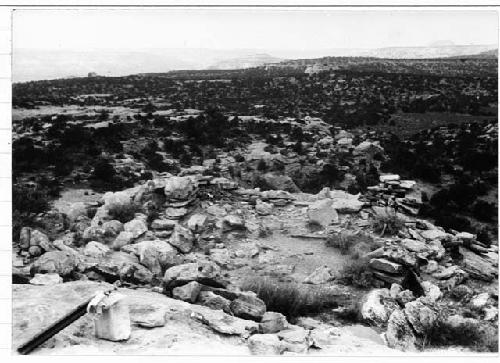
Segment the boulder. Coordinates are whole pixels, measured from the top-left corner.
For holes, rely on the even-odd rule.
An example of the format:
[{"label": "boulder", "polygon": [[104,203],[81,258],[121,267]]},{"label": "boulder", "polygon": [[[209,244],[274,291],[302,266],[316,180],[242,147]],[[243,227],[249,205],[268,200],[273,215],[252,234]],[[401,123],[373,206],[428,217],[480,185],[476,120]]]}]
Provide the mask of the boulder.
[{"label": "boulder", "polygon": [[82,238],[85,242],[92,241],[103,241],[105,237],[105,234],[103,229],[99,226],[91,226],[86,228],[83,232]]},{"label": "boulder", "polygon": [[43,251],[41,247],[39,246],[30,246],[28,250],[29,255],[32,257],[37,257],[41,255],[42,255]]},{"label": "boulder", "polygon": [[198,190],[191,178],[187,177],[178,177],[174,176],[169,178],[165,182],[164,193],[167,200],[183,200],[190,199],[194,194]]},{"label": "boulder", "polygon": [[30,280],[30,284],[35,285],[50,285],[59,284],[63,282],[63,279],[56,273],[38,274],[38,273]]},{"label": "boulder", "polygon": [[103,197],[104,204],[108,210],[112,210],[117,208],[129,206],[132,202],[134,195],[135,189],[126,189],[126,190],[114,192],[106,192]]},{"label": "boulder", "polygon": [[403,306],[410,302],[415,300],[416,298],[411,290],[404,290],[400,292],[399,292],[396,297],[396,301]]},{"label": "boulder", "polygon": [[182,207],[170,207],[166,208],[165,213],[166,217],[170,219],[177,220],[181,219],[189,213],[189,209]]},{"label": "boulder", "polygon": [[214,249],[210,249],[210,259],[216,263],[220,266],[225,267],[227,267],[231,261],[229,250],[225,248],[218,248]]},{"label": "boulder", "polygon": [[377,270],[386,272],[392,274],[400,274],[404,272],[403,266],[397,263],[388,260],[383,258],[374,258],[370,260],[369,264],[371,268]]},{"label": "boulder", "polygon": [[474,252],[461,249],[460,253],[461,252],[463,256],[462,265],[463,270],[469,274],[471,278],[479,280],[488,281],[492,281],[498,274],[498,270],[493,266],[491,262],[481,257]]},{"label": "boulder", "polygon": [[386,340],[389,347],[403,351],[410,351],[414,352],[417,351],[416,344],[417,340],[414,333],[412,328],[407,320],[404,312],[400,310],[395,310],[390,316],[388,321],[387,328],[385,335]]},{"label": "boulder", "polygon": [[338,222],[339,218],[337,212],[333,207],[333,201],[330,199],[324,199],[315,202],[308,207],[307,211],[308,219],[310,223],[317,224],[323,227],[326,227],[333,223]]},{"label": "boulder", "polygon": [[202,233],[205,228],[205,227],[207,220],[207,216],[203,214],[198,213],[193,215],[188,219],[187,223],[187,227],[194,233]]},{"label": "boulder", "polygon": [[441,298],[442,294],[442,293],[439,287],[432,283],[428,281],[422,281],[421,285],[424,291],[425,296],[431,301],[434,302]]},{"label": "boulder", "polygon": [[257,213],[258,214],[262,216],[266,216],[271,214],[273,209],[273,205],[271,203],[263,202],[259,200],[256,204],[255,209]]},{"label": "boulder", "polygon": [[30,272],[33,276],[37,273],[56,273],[64,277],[70,275],[76,268],[79,262],[78,256],[70,252],[66,251],[51,251],[44,254],[33,263],[31,267]]},{"label": "boulder", "polygon": [[255,322],[238,318],[227,314],[220,310],[213,310],[208,309],[191,314],[192,318],[205,324],[215,331],[225,335],[237,335],[246,338],[251,334],[258,331],[258,324]]},{"label": "boulder", "polygon": [[424,335],[435,323],[437,319],[437,315],[436,311],[427,305],[423,303],[421,298],[406,304],[404,309],[404,313],[408,321],[413,328],[416,333],[420,335]]},{"label": "boulder", "polygon": [[229,314],[231,313],[230,306],[231,301],[227,299],[222,296],[218,295],[211,291],[200,291],[198,295],[197,303],[215,310],[221,310]]},{"label": "boulder", "polygon": [[155,219],[151,224],[151,228],[155,230],[173,230],[178,223],[174,221],[167,219]]},{"label": "boulder", "polygon": [[106,254],[110,251],[109,247],[103,244],[96,241],[90,241],[85,247],[83,251],[84,255],[96,258],[100,258]]},{"label": "boulder", "polygon": [[281,340],[282,346],[284,350],[296,353],[306,353],[311,344],[309,338],[309,331],[297,326],[292,329],[283,330],[277,333],[278,336]]},{"label": "boulder", "polygon": [[161,275],[164,270],[174,265],[177,260],[177,252],[170,244],[161,240],[154,240],[152,241],[143,241],[134,245],[140,263],[149,269],[154,275]]},{"label": "boulder", "polygon": [[246,294],[240,296],[236,299],[231,302],[230,306],[231,310],[235,316],[245,319],[250,319],[259,322],[262,318],[266,310],[266,306],[263,301],[253,294]]},{"label": "boulder", "polygon": [[132,238],[137,238],[143,234],[148,230],[147,226],[144,220],[142,219],[136,218],[128,222],[123,225],[124,229],[125,232],[129,232],[132,233]]},{"label": "boulder", "polygon": [[307,276],[303,282],[309,284],[317,285],[326,283],[334,280],[335,278],[333,271],[327,266],[325,265],[319,267],[312,272],[309,276]]},{"label": "boulder", "polygon": [[102,228],[104,231],[104,236],[109,237],[116,237],[120,232],[124,230],[124,226],[123,225],[120,221],[116,220],[109,220],[111,221],[107,221],[102,224]]},{"label": "boulder", "polygon": [[244,220],[240,217],[235,215],[226,215],[228,216],[224,217],[222,223],[224,230],[245,230],[246,228]]},{"label": "boulder", "polygon": [[83,216],[87,216],[87,205],[83,202],[76,202],[74,203],[73,203],[69,206],[66,214],[70,222],[75,222],[78,217]]},{"label": "boulder", "polygon": [[360,312],[363,319],[368,322],[378,325],[384,325],[387,321],[391,312],[395,308],[395,304],[386,303],[386,301],[391,301],[389,290],[385,288],[381,289],[374,289],[369,292],[365,294],[361,301],[361,307]]},{"label": "boulder", "polygon": [[425,230],[420,232],[420,235],[424,238],[428,240],[433,240],[437,239],[438,240],[442,240],[448,237],[449,236],[448,233],[445,232],[438,229],[431,229],[429,230]]},{"label": "boulder", "polygon": [[115,239],[112,244],[112,248],[115,250],[119,250],[124,246],[128,245],[132,243],[134,239],[134,235],[132,232],[124,231],[123,231],[119,233],[119,234]]},{"label": "boulder", "polygon": [[107,277],[107,279],[112,281],[118,279],[135,283],[150,283],[154,275],[148,269],[138,263],[138,258],[135,256],[127,253],[114,251],[107,254],[102,258],[98,262],[93,269],[100,274]]},{"label": "boulder", "polygon": [[397,297],[399,293],[403,291],[403,289],[401,285],[396,283],[392,283],[389,292],[390,297],[395,299]]},{"label": "boulder", "polygon": [[167,289],[171,289],[175,287],[180,286],[192,281],[196,281],[205,285],[217,287],[224,287],[225,283],[221,278],[220,268],[213,262],[195,262],[191,263],[187,263],[171,267],[164,272],[163,283]]},{"label": "boulder", "polygon": [[181,253],[187,253],[191,251],[194,245],[194,236],[190,230],[179,225],[177,225],[174,230],[168,242],[174,247],[178,249]]},{"label": "boulder", "polygon": [[47,235],[39,231],[40,230],[32,229],[30,235],[30,246],[38,246],[44,250],[47,251],[53,250],[53,248],[50,243],[49,239]]},{"label": "boulder", "polygon": [[144,328],[149,329],[165,326],[166,322],[165,317],[167,310],[164,306],[158,305],[148,305],[147,308],[135,309],[131,309],[132,317],[132,322],[137,325]]},{"label": "boulder", "polygon": [[489,298],[489,294],[488,292],[484,292],[473,297],[470,302],[471,306],[472,306],[479,309],[484,308],[488,303]]},{"label": "boulder", "polygon": [[174,298],[193,303],[196,301],[201,290],[201,286],[197,281],[192,281],[182,286],[176,287],[172,291],[172,295]]},{"label": "boulder", "polygon": [[282,353],[284,349],[277,335],[271,334],[255,334],[250,337],[247,342],[251,354],[256,355],[278,355]]},{"label": "boulder", "polygon": [[260,177],[260,181],[263,189],[272,190],[281,190],[293,193],[298,193],[301,191],[294,182],[289,176],[285,175],[279,175],[271,173],[266,173]]},{"label": "boulder", "polygon": [[283,314],[275,312],[268,312],[263,315],[259,324],[259,332],[265,334],[269,334],[276,333],[285,329],[288,323],[285,316]]}]

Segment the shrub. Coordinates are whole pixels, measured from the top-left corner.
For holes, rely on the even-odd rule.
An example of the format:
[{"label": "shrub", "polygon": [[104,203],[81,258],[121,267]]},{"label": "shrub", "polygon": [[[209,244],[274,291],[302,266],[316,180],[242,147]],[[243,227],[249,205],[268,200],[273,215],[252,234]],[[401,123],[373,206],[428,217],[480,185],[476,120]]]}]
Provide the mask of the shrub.
[{"label": "shrub", "polygon": [[336,296],[331,292],[324,288],[307,287],[303,285],[291,283],[278,283],[267,278],[252,278],[243,282],[241,289],[245,291],[252,291],[256,293],[259,298],[263,300],[266,305],[268,311],[273,311],[281,313],[289,319],[292,319],[305,314],[318,313],[325,309],[337,307]]},{"label": "shrub", "polygon": [[140,206],[134,203],[130,203],[132,204],[124,205],[117,205],[112,208],[110,208],[108,212],[111,218],[114,219],[118,220],[123,223],[125,223],[133,219],[136,213],[140,212],[141,210]]},{"label": "shrub", "polygon": [[372,272],[366,259],[358,259],[348,264],[340,271],[340,275],[338,281],[345,285],[350,285],[362,288],[372,287],[375,283],[375,279]]},{"label": "shrub", "polygon": [[329,234],[326,240],[326,245],[332,247],[338,248],[344,256],[345,255],[349,254],[355,259],[359,258],[362,253],[367,253],[372,251],[378,247],[378,246],[372,237],[368,234],[361,232],[357,232],[343,231],[339,233],[333,233]]},{"label": "shrub", "polygon": [[485,221],[486,222],[491,221],[496,214],[497,213],[497,209],[493,203],[491,203],[481,200],[477,200],[474,204],[472,208],[472,215],[477,219],[481,221]]},{"label": "shrub", "polygon": [[424,334],[423,347],[428,346],[442,347],[447,346],[463,346],[479,352],[498,352],[498,329],[488,329],[481,327],[479,323],[469,321],[456,325],[447,321],[443,314],[440,314],[435,322]]},{"label": "shrub", "polygon": [[398,232],[403,229],[404,225],[404,221],[398,217],[396,213],[387,213],[383,215],[378,214],[374,216],[372,223],[372,227],[375,232],[380,234],[381,236],[388,235],[390,236],[397,235]]}]

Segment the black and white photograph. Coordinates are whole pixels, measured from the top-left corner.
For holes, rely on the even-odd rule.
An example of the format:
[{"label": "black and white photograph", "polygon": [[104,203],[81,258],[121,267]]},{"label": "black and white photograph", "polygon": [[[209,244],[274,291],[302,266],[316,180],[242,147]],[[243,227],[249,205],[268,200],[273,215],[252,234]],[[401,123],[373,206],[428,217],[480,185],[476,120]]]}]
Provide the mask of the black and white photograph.
[{"label": "black and white photograph", "polygon": [[498,355],[498,58],[499,14],[495,7],[472,8],[261,6],[141,6],[116,7],[64,6],[21,6],[11,10],[12,55],[11,112],[12,212],[11,229],[11,287],[12,341],[11,354],[37,356],[141,355],[190,356],[399,356],[471,357]]}]

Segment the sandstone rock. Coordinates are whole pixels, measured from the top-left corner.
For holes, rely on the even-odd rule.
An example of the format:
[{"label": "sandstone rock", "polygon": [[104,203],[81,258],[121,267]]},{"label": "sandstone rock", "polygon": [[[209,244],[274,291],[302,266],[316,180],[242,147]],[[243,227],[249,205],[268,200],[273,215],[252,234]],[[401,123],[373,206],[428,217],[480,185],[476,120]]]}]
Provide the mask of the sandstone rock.
[{"label": "sandstone rock", "polygon": [[359,200],[359,195],[353,195],[343,191],[339,190],[330,191],[330,195],[333,200],[332,207],[337,210],[338,213],[346,214],[349,213],[356,213],[360,211],[365,204]]},{"label": "sandstone rock", "polygon": [[138,258],[128,253],[120,252],[113,252],[109,253],[99,260],[94,269],[99,273],[110,278],[110,280],[118,279],[135,283],[147,283],[151,282],[153,275],[148,269],[138,263]]},{"label": "sandstone rock", "polygon": [[253,321],[241,319],[229,315],[220,310],[208,310],[210,311],[197,312],[192,314],[191,317],[207,325],[216,332],[226,335],[237,335],[246,338],[251,334],[258,331],[258,324]]},{"label": "sandstone rock", "polygon": [[230,306],[231,301],[227,299],[222,296],[218,295],[211,291],[200,291],[197,302],[201,305],[208,307],[215,310],[221,310],[229,314],[231,313]]},{"label": "sandstone rock", "polygon": [[190,211],[186,208],[180,207],[168,207],[165,211],[165,215],[169,218],[171,219],[178,220],[182,218],[188,214],[189,212]]},{"label": "sandstone rock", "polygon": [[205,228],[205,226],[207,222],[207,216],[203,214],[198,213],[191,216],[188,220],[187,225],[190,230],[194,233],[202,233]]},{"label": "sandstone rock", "polygon": [[278,337],[281,339],[283,350],[297,353],[306,353],[311,344],[309,338],[309,332],[303,328],[299,327],[295,327],[294,329],[289,329],[283,330],[277,333]]},{"label": "sandstone rock", "polygon": [[489,294],[488,292],[484,292],[475,296],[471,299],[470,304],[475,308],[480,308],[478,309],[485,307],[488,303],[489,298]]},{"label": "sandstone rock", "polygon": [[412,239],[402,239],[400,243],[403,247],[410,251],[418,253],[422,253],[427,251],[428,249],[427,245],[424,242]]},{"label": "sandstone rock", "polygon": [[163,282],[166,288],[168,289],[185,284],[192,281],[196,281],[205,285],[217,287],[223,287],[224,283],[221,278],[220,268],[213,262],[197,262],[193,263],[188,263],[174,266],[166,270],[163,278]]},{"label": "sandstone rock", "polygon": [[263,202],[258,200],[255,207],[256,213],[262,216],[266,216],[271,214],[273,209],[273,205],[270,203]]},{"label": "sandstone rock", "polygon": [[404,313],[408,321],[413,328],[417,334],[424,335],[435,323],[437,319],[437,313],[431,308],[422,302],[421,298],[417,299],[417,300],[410,302],[405,305]]},{"label": "sandstone rock", "polygon": [[201,290],[201,286],[197,281],[192,281],[184,285],[177,287],[172,290],[172,295],[174,298],[193,303],[196,301]]},{"label": "sandstone rock", "polygon": [[57,273],[39,274],[38,273],[30,280],[30,284],[35,285],[50,285],[59,284],[63,282],[63,280]]},{"label": "sandstone rock", "polygon": [[108,210],[112,210],[117,208],[129,206],[132,202],[132,200],[134,193],[134,189],[128,189],[124,190],[115,192],[108,192],[103,195],[104,204]]},{"label": "sandstone rock", "polygon": [[132,233],[132,238],[137,238],[143,234],[148,230],[146,223],[141,219],[136,218],[128,222],[123,225],[124,229],[125,232],[129,232]]},{"label": "sandstone rock", "polygon": [[440,291],[439,287],[428,281],[422,281],[421,285],[424,291],[426,297],[430,299],[430,301],[434,302],[441,298],[442,294],[441,289]]},{"label": "sandstone rock", "polygon": [[492,281],[498,274],[498,270],[487,260],[479,256],[473,252],[461,249],[461,252],[463,256],[462,267],[470,276],[472,278],[485,281]]},{"label": "sandstone rock", "polygon": [[139,262],[150,270],[154,275],[162,275],[163,270],[174,265],[177,259],[177,252],[171,245],[166,242],[159,240],[154,240],[152,241],[143,241],[136,244],[133,246],[135,247],[139,258]]},{"label": "sandstone rock", "polygon": [[248,346],[251,353],[255,355],[280,355],[283,351],[283,347],[279,339],[276,335],[272,334],[256,334],[251,336],[248,340]]},{"label": "sandstone rock", "polygon": [[76,268],[78,264],[78,258],[76,255],[66,251],[51,251],[44,254],[33,263],[30,270],[31,274],[34,275],[37,273],[56,273],[63,277],[71,274]]},{"label": "sandstone rock", "polygon": [[390,297],[395,299],[398,295],[399,293],[403,291],[403,289],[401,285],[396,283],[391,284],[391,285],[389,293]]},{"label": "sandstone rock", "polygon": [[269,334],[276,333],[280,331],[285,329],[288,324],[286,318],[283,314],[275,312],[268,312],[263,315],[261,320],[259,324],[259,332],[265,334]]},{"label": "sandstone rock", "polygon": [[78,217],[83,216],[87,216],[87,207],[85,203],[83,202],[75,202],[70,205],[66,214],[70,222],[74,222]]},{"label": "sandstone rock", "polygon": [[216,263],[220,266],[225,267],[227,267],[231,260],[230,255],[228,250],[224,248],[222,249],[219,248],[215,249],[210,249],[210,259]]},{"label": "sandstone rock", "polygon": [[177,222],[167,219],[155,219],[151,224],[151,228],[157,230],[173,230],[177,224]]},{"label": "sandstone rock", "polygon": [[402,290],[396,297],[396,301],[402,305],[405,305],[410,302],[415,300],[416,299],[412,291],[408,290]]},{"label": "sandstone rock", "polygon": [[393,274],[399,274],[403,272],[403,268],[400,264],[381,258],[377,258],[379,259],[371,259],[369,263],[370,267],[377,270],[382,271]]},{"label": "sandstone rock", "polygon": [[362,318],[367,321],[378,325],[382,325],[386,323],[388,319],[391,312],[391,307],[385,305],[384,302],[390,299],[389,290],[384,288],[385,289],[374,289],[369,292],[362,298],[361,303],[361,308],[360,310]]},{"label": "sandstone rock", "polygon": [[256,321],[260,321],[266,311],[266,305],[262,300],[255,296],[250,294],[246,294],[239,297],[231,302],[230,306],[231,310],[235,316],[245,319],[248,319]]},{"label": "sandstone rock", "polygon": [[113,237],[117,236],[120,232],[124,230],[124,226],[123,225],[120,221],[116,220],[111,220],[106,222],[105,221],[102,225],[102,229],[104,230],[104,235],[107,237]]},{"label": "sandstone rock", "polygon": [[487,321],[495,321],[498,317],[498,308],[496,307],[490,306],[492,307],[485,308],[483,309],[484,313],[484,320]]},{"label": "sandstone rock", "polygon": [[417,340],[413,331],[405,316],[404,312],[400,310],[395,310],[390,316],[388,322],[387,331],[385,335],[386,340],[389,347],[404,351],[417,351],[416,344]]},{"label": "sandstone rock", "polygon": [[110,251],[110,249],[105,245],[101,243],[94,241],[90,241],[85,247],[83,251],[84,255],[92,257],[97,258],[101,257]]},{"label": "sandstone rock", "polygon": [[124,246],[131,244],[134,239],[134,234],[131,232],[127,231],[123,231],[119,233],[119,234],[115,239],[112,244],[112,248],[115,250],[119,250],[120,249]]},{"label": "sandstone rock", "polygon": [[191,198],[197,190],[195,185],[191,178],[187,177],[174,177],[167,178],[165,182],[164,193],[167,200],[185,200]]},{"label": "sandstone rock", "polygon": [[47,251],[53,250],[48,237],[47,235],[39,231],[40,230],[32,229],[30,235],[30,246],[38,246],[44,250]]},{"label": "sandstone rock", "polygon": [[223,226],[225,230],[245,230],[246,228],[244,220],[240,217],[235,215],[229,215],[223,218]]},{"label": "sandstone rock", "polygon": [[149,329],[158,327],[162,327],[166,325],[165,316],[167,311],[165,307],[160,305],[151,305],[146,309],[131,309],[132,321],[135,324],[141,327]]},{"label": "sandstone rock", "polygon": [[177,225],[174,230],[168,242],[173,246],[177,248],[181,253],[187,253],[191,251],[193,247],[194,243],[194,237],[190,230],[179,225]]},{"label": "sandstone rock", "polygon": [[101,227],[97,226],[90,226],[85,229],[82,236],[82,239],[87,242],[90,241],[103,241],[105,236],[105,232],[104,231]]},{"label": "sandstone rock", "polygon": [[41,255],[42,255],[43,251],[41,247],[39,246],[30,246],[28,250],[29,255],[32,257],[37,257]]},{"label": "sandstone rock", "polygon": [[288,191],[286,192],[297,193],[301,191],[294,182],[289,176],[285,175],[278,175],[271,173],[266,173],[260,177],[260,182],[263,183],[263,189],[277,190]]},{"label": "sandstone rock", "polygon": [[333,223],[338,222],[339,218],[337,212],[333,207],[333,201],[330,199],[318,200],[320,201],[315,202],[308,207],[307,212],[308,218],[310,223],[317,224],[321,225],[322,227],[326,227]]},{"label": "sandstone rock", "polygon": [[438,229],[431,229],[429,230],[425,230],[420,232],[421,236],[426,239],[429,240],[433,240],[437,239],[440,240],[444,239],[448,237],[448,234]]},{"label": "sandstone rock", "polygon": [[320,266],[312,272],[309,276],[305,278],[304,283],[317,285],[319,284],[323,284],[334,280],[335,278],[333,272],[329,267],[325,266]]}]

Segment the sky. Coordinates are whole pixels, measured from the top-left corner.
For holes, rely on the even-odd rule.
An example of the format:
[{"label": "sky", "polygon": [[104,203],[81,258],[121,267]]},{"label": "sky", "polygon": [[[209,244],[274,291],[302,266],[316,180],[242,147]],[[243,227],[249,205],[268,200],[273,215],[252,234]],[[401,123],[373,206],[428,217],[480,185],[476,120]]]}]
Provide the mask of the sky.
[{"label": "sky", "polygon": [[232,9],[180,9],[176,8],[151,9],[81,9],[77,10],[43,9],[17,9],[13,16],[13,49],[59,50],[78,50],[179,48],[294,50],[313,50],[337,48],[374,48],[400,46],[425,46],[440,41],[450,41],[458,45],[481,44],[496,44],[498,40],[498,17],[495,11],[454,10],[434,11],[355,10],[350,11],[331,9],[250,9],[246,8]]}]

